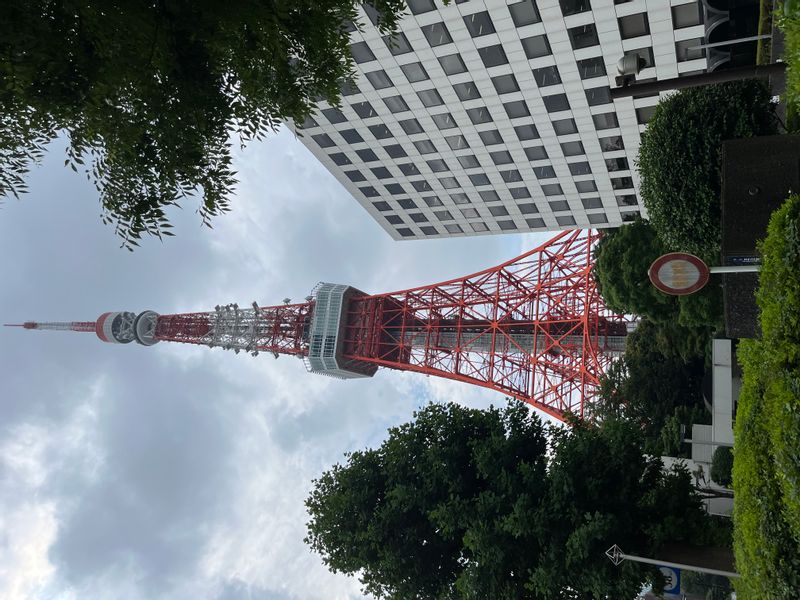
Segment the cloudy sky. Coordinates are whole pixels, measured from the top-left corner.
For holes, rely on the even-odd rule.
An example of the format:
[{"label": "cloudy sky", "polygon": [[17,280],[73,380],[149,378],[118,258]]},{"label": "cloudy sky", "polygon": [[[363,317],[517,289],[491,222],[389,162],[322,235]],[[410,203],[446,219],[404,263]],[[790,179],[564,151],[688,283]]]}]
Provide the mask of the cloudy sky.
[{"label": "cloudy sky", "polygon": [[[299,359],[247,355],[165,343],[150,348],[102,344],[94,335],[1,328],[0,333],[0,598],[117,599],[190,598],[297,600],[363,599],[357,580],[330,574],[302,542],[307,518],[303,503],[315,477],[351,450],[379,444],[389,426],[409,420],[414,409],[430,401],[455,400],[477,408],[503,402],[503,397],[488,390],[411,374],[381,371],[371,380],[344,382],[306,373]],[[152,309],[162,313],[204,310],[226,302],[277,304],[286,296],[300,301],[319,280],[351,284],[369,292],[387,291],[448,279],[499,263],[537,244],[532,236],[513,235],[394,243],[290,132],[284,130],[238,155],[240,182],[231,213],[215,221],[213,230],[202,228],[190,204],[171,216],[178,236],[164,243],[149,240],[134,254],[120,249],[112,230],[101,225],[96,192],[83,177],[63,167],[63,145],[56,144],[29,179],[31,192],[20,201],[8,200],[0,209],[0,323],[30,320],[94,320],[102,311]]]}]

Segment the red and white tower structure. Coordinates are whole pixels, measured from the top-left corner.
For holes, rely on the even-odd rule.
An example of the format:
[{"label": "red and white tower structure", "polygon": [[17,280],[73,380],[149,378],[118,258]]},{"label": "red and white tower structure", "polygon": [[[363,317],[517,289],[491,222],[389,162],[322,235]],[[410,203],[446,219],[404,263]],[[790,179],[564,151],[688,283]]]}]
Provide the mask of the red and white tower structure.
[{"label": "red and white tower structure", "polygon": [[232,303],[207,312],[161,315],[152,311],[103,313],[95,322],[28,322],[18,326],[28,329],[93,332],[104,342],[123,344],[134,341],[147,347],[162,341],[198,344],[257,354],[264,352],[302,357],[309,371],[346,379],[372,376],[381,367],[433,375],[489,388],[526,402],[560,420],[568,412],[582,416],[598,389],[600,377],[612,360],[623,352],[628,321],[605,308],[591,272],[593,246],[600,234],[592,231],[565,231],[533,250],[498,266],[457,279],[390,293],[369,294],[347,285],[319,283],[303,303],[261,307],[254,303],[247,308]]}]

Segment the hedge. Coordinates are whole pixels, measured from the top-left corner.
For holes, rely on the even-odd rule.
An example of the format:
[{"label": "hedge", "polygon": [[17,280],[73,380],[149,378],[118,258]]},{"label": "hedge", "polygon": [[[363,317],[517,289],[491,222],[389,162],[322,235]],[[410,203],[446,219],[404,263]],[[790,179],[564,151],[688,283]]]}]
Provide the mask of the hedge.
[{"label": "hedge", "polygon": [[724,140],[777,133],[777,122],[769,91],[764,83],[755,79],[686,89],[676,92],[659,103],[642,138],[637,164],[641,180],[640,192],[651,222],[670,251],[688,251],[707,259],[717,259],[720,241],[721,145]]},{"label": "hedge", "polygon": [[732,481],[733,453],[729,447],[718,447],[715,451],[712,460],[710,474],[713,481],[722,486],[729,486]]},{"label": "hedge", "polygon": [[738,356],[743,368],[743,384],[737,408],[735,436],[736,446],[733,473],[733,485],[736,498],[734,508],[734,547],[738,569],[743,577],[736,584],[740,599],[795,599],[800,585],[800,196],[793,196],[772,216],[766,240],[760,245],[763,262],[757,299],[761,312],[762,339],[741,341]]}]

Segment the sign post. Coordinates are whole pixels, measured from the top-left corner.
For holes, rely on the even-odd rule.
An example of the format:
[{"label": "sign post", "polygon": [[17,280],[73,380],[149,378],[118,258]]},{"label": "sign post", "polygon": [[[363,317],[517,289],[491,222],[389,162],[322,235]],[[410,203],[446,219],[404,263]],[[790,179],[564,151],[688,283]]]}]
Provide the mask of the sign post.
[{"label": "sign post", "polygon": [[708,282],[711,273],[731,273],[756,272],[760,270],[760,265],[725,266],[709,267],[698,257],[688,253],[672,252],[661,256],[652,263],[648,271],[649,278],[655,287],[666,294],[679,296],[692,294],[703,288]]}]

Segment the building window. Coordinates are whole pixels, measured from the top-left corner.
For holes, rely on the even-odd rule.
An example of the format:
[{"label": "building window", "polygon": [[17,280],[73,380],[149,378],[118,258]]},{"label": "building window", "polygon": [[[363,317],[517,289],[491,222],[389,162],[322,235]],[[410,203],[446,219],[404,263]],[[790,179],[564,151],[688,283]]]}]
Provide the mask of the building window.
[{"label": "building window", "polygon": [[513,221],[509,220],[505,220],[503,221],[499,221],[497,222],[501,230],[507,231],[508,230],[516,230],[517,228],[516,224]]},{"label": "building window", "polygon": [[337,166],[342,166],[352,164],[351,160],[343,153],[333,153],[328,156]]},{"label": "building window", "polygon": [[541,228],[545,227],[545,223],[543,219],[539,218],[526,218],[526,224],[531,228]]},{"label": "building window", "polygon": [[326,148],[331,147],[336,145],[334,141],[330,137],[329,135],[322,133],[324,134],[319,134],[311,136],[314,141],[322,148]]},{"label": "building window", "polygon": [[488,68],[508,63],[508,60],[501,44],[490,46],[478,49],[479,55],[485,67]]},{"label": "building window", "polygon": [[594,106],[611,103],[610,90],[608,86],[593,88],[584,90],[589,106]]},{"label": "building window", "polygon": [[539,180],[544,179],[549,179],[556,178],[556,174],[552,166],[547,165],[547,166],[534,167],[533,170],[535,175]]},{"label": "building window", "polygon": [[[653,51],[651,47],[645,47],[628,51],[623,54],[626,56],[635,55],[641,58],[644,62],[644,68],[651,67],[655,65]],[[641,78],[638,82],[642,82]]]},{"label": "building window", "polygon": [[401,158],[407,156],[407,154],[400,144],[392,144],[394,145],[384,146],[384,149],[391,158]]},{"label": "building window", "polygon": [[600,138],[599,141],[601,148],[602,152],[609,152],[623,150],[625,145],[621,136],[611,136],[609,137]]},{"label": "building window", "polygon": [[703,20],[699,2],[694,2],[672,7],[672,16],[674,29],[689,27],[701,24]]},{"label": "building window", "polygon": [[546,35],[539,35],[520,40],[521,42],[527,58],[532,59],[552,54]]},{"label": "building window", "polygon": [[435,145],[429,140],[420,140],[412,143],[420,154],[428,154],[437,152]]},{"label": "building window", "polygon": [[449,176],[451,177],[445,177],[439,178],[439,182],[444,189],[455,189],[461,187],[458,181],[455,177]]},{"label": "building window", "polygon": [[604,62],[602,57],[595,57],[577,61],[578,69],[581,79],[588,79],[596,77],[604,76],[607,74]]},{"label": "building window", "polygon": [[393,113],[397,113],[407,111],[410,109],[404,99],[399,95],[394,96],[383,98],[383,100],[388,109]]},{"label": "building window", "polygon": [[476,125],[494,121],[489,111],[486,107],[476,107],[478,108],[467,109],[466,112],[472,123]]},{"label": "building window", "polygon": [[[434,207],[443,206],[442,201],[438,197],[434,196],[429,196],[424,198],[423,199],[427,206],[432,208]],[[437,215],[439,214],[441,213],[437,213]]]},{"label": "building window", "polygon": [[495,28],[487,11],[484,11],[463,17],[464,22],[470,34],[473,38],[495,33]]},{"label": "building window", "polygon": [[557,136],[568,135],[572,134],[577,133],[578,130],[575,121],[571,118],[566,119],[558,120],[552,122],[553,127],[555,132]]},{"label": "building window", "polygon": [[382,167],[376,167],[370,169],[374,176],[379,179],[388,179],[393,177],[392,173],[385,167],[381,166]]},{"label": "building window", "polygon": [[513,158],[507,150],[500,151],[490,152],[490,157],[495,165],[509,164],[513,163]]},{"label": "building window", "polygon": [[321,111],[328,121],[332,124],[336,124],[341,123],[346,121],[347,119],[343,112],[337,108],[328,108]]},{"label": "building window", "polygon": [[426,235],[436,235],[439,233],[434,226],[421,226],[420,228],[422,232]]},{"label": "building window", "polygon": [[466,139],[463,135],[457,135],[453,136],[446,136],[445,140],[451,149],[452,150],[457,150],[469,148],[469,145]]},{"label": "building window", "polygon": [[627,158],[622,157],[618,158],[605,159],[606,168],[610,172],[625,170],[629,170],[629,166]]},{"label": "building window", "polygon": [[647,124],[654,114],[656,110],[656,106],[654,104],[653,106],[641,107],[636,109],[637,122],[640,124]]},{"label": "building window", "polygon": [[420,100],[425,107],[429,107],[440,106],[444,103],[440,95],[436,89],[432,89],[428,90],[417,91],[417,95]]},{"label": "building window", "polygon": [[547,159],[548,155],[543,145],[538,147],[534,147],[524,148],[528,160],[533,161]]},{"label": "building window", "polygon": [[373,207],[379,211],[383,212],[392,210],[391,206],[386,202],[384,201],[376,201],[378,202],[373,202]]},{"label": "building window", "polygon": [[457,224],[447,224],[446,223],[445,228],[448,233],[454,234],[459,233],[463,233],[463,231],[461,227]]},{"label": "building window", "polygon": [[498,94],[504,94],[516,92],[520,90],[517,80],[513,74],[501,75],[503,76],[492,77],[491,80]]},{"label": "building window", "polygon": [[512,198],[517,199],[524,199],[532,197],[529,190],[527,187],[521,186],[523,187],[509,188],[509,192],[511,193]]},{"label": "building window", "polygon": [[447,75],[453,75],[466,72],[467,68],[459,54],[453,54],[448,56],[438,57],[438,60],[442,68]]},{"label": "building window", "polygon": [[560,84],[562,82],[557,66],[553,65],[546,67],[533,69],[533,74],[538,86],[543,87]]},{"label": "building window", "polygon": [[501,201],[496,191],[492,190],[486,190],[478,192],[483,202],[488,203],[499,202]]},{"label": "building window", "polygon": [[626,194],[628,195],[617,196],[616,198],[618,206],[634,206],[638,205],[637,198],[635,194]]},{"label": "building window", "polygon": [[345,79],[345,80],[339,80],[340,92],[343,96],[347,96],[354,95],[360,93],[360,90],[353,80]]},{"label": "building window", "polygon": [[394,215],[388,215],[385,217],[388,223],[395,225],[399,225],[404,223],[404,222],[400,216]]},{"label": "building window", "polygon": [[525,141],[535,139],[539,139],[540,135],[535,125],[531,124],[524,125],[516,126],[515,125],[514,129],[517,136],[520,141]]},{"label": "building window", "polygon": [[554,94],[556,95],[542,97],[545,107],[548,112],[558,112],[571,109],[566,94]]},{"label": "building window", "polygon": [[356,153],[363,162],[373,162],[378,160],[378,157],[373,150],[369,149],[364,149],[362,150],[355,150]]},{"label": "building window", "polygon": [[393,195],[404,195],[406,192],[400,184],[396,183],[390,183],[383,185],[389,193]]},{"label": "building window", "polygon": [[377,116],[377,113],[369,102],[365,101],[352,104],[351,107],[356,113],[360,118],[365,119]]},{"label": "building window", "polygon": [[490,130],[488,131],[479,132],[479,136],[482,141],[486,146],[499,144],[503,143],[503,139],[498,130]]},{"label": "building window", "polygon": [[420,171],[416,165],[412,163],[406,163],[397,165],[400,170],[404,175],[408,176],[419,175]]},{"label": "building window", "polygon": [[367,127],[376,139],[386,139],[394,136],[386,125],[381,123],[382,124],[372,125]]},{"label": "building window", "polygon": [[609,223],[605,213],[591,213],[587,215],[590,224],[598,224]]},{"label": "building window", "polygon": [[427,217],[422,213],[410,213],[409,216],[415,223],[422,223],[427,222],[429,221]]},{"label": "building window", "polygon": [[354,144],[359,143],[364,141],[361,135],[354,129],[340,130],[339,133],[346,142],[350,144]]},{"label": "building window", "polygon": [[475,186],[492,185],[487,175],[483,173],[478,173],[476,174],[472,174],[468,176],[471,183]]},{"label": "building window", "polygon": [[450,171],[445,161],[441,159],[434,159],[426,161],[430,169],[434,172],[439,172]]},{"label": "building window", "polygon": [[611,181],[613,190],[624,189],[634,188],[632,178],[628,177],[623,177],[619,178],[612,178]]},{"label": "building window", "polygon": [[522,214],[536,214],[539,212],[538,209],[534,203],[525,203],[518,205],[518,208]]},{"label": "building window", "polygon": [[366,177],[358,170],[351,171],[342,171],[348,179],[353,182],[357,182],[366,181]]},{"label": "building window", "polygon": [[481,94],[474,83],[472,81],[453,85],[453,88],[460,100],[465,101],[480,98]]},{"label": "building window", "polygon": [[371,186],[360,187],[359,189],[364,196],[367,197],[374,197],[379,196],[379,194],[375,188]]},{"label": "building window", "polygon": [[431,47],[434,47],[451,43],[452,39],[446,26],[443,22],[427,25],[422,27],[422,31]]},{"label": "building window", "polygon": [[548,203],[552,212],[562,212],[570,210],[569,206],[567,202],[563,200],[559,201],[553,201]]},{"label": "building window", "polygon": [[594,181],[575,181],[576,188],[578,193],[591,193],[597,191],[596,185]]},{"label": "building window", "polygon": [[375,60],[376,58],[366,42],[361,42],[352,43],[350,46],[351,53],[355,62],[360,64]]},{"label": "building window", "polygon": [[464,155],[462,156],[458,156],[457,158],[462,168],[467,169],[480,167],[481,165],[477,158],[473,155]]},{"label": "building window", "polygon": [[504,206],[492,206],[494,207],[489,207],[489,211],[491,215],[496,217],[499,216],[506,216],[509,214],[507,210]]},{"label": "building window", "polygon": [[561,9],[563,16],[567,16],[591,10],[591,8],[589,0],[560,0]]},{"label": "building window", "polygon": [[[591,168],[588,162],[584,162],[572,163],[568,164],[571,175],[576,176],[591,174],[592,172]],[[582,184],[587,183],[594,183],[592,182],[578,182]]]},{"label": "building window", "polygon": [[417,206],[413,201],[413,200],[406,198],[407,199],[402,199],[398,200],[398,204],[404,209],[408,210],[417,208]]},{"label": "building window", "polygon": [[389,87],[393,87],[393,83],[384,70],[372,71],[374,72],[365,73],[365,75],[368,80],[376,90],[384,89]]},{"label": "building window", "polygon": [[558,225],[567,227],[576,225],[576,222],[573,216],[557,216],[556,218]]},{"label": "building window", "polygon": [[618,120],[616,115],[613,111],[612,113],[597,114],[592,116],[595,127],[597,130],[601,130],[618,127],[619,125]]},{"label": "building window", "polygon": [[411,12],[415,15],[425,13],[436,9],[433,0],[407,0],[407,4]]},{"label": "building window", "polygon": [[502,178],[505,183],[513,183],[522,181],[522,177],[519,171],[515,169],[513,169],[506,171],[501,171],[500,174]]},{"label": "building window", "polygon": [[429,79],[429,77],[426,71],[420,62],[401,65],[401,69],[409,82],[413,83]]},{"label": "building window", "polygon": [[397,228],[397,232],[403,237],[413,237],[414,235],[411,229],[405,228]]},{"label": "building window", "polygon": [[504,108],[509,118],[512,119],[530,116],[530,112],[524,100],[514,101],[515,102],[504,103]]},{"label": "building window", "polygon": [[472,222],[474,223],[470,223],[470,224],[475,232],[483,232],[488,231],[488,227],[485,223],[481,222]]},{"label": "building window", "polygon": [[418,180],[410,182],[412,186],[416,191],[421,193],[428,192],[432,191],[432,188],[428,182],[424,180]]},{"label": "building window", "polygon": [[[450,195],[451,200],[457,205],[471,204],[471,202],[467,194],[463,193],[455,193]],[[461,211],[463,212],[466,210],[474,211],[474,209],[465,209]],[[478,216],[477,212],[476,210],[474,216]]]},{"label": "building window", "polygon": [[519,27],[540,22],[541,19],[533,0],[527,0],[509,5],[509,11],[515,26]]},{"label": "building window", "polygon": [[680,41],[675,44],[677,58],[678,62],[684,62],[701,58],[704,56],[704,49],[696,47],[704,43],[703,37],[690,40]]},{"label": "building window", "polygon": [[583,145],[581,141],[574,141],[570,142],[565,142],[561,143],[561,149],[565,156],[573,156],[586,154],[585,153]]},{"label": "building window", "polygon": [[382,38],[385,44],[391,53],[396,56],[414,51],[406,36],[401,31],[393,35],[387,35]]},{"label": "building window", "polygon": [[575,50],[589,47],[600,44],[599,42],[595,26],[592,24],[585,25],[569,29],[568,32],[572,47]]},{"label": "building window", "polygon": [[318,124],[311,116],[307,116],[303,122],[297,127],[300,129],[308,129],[319,126],[318,125]]},{"label": "building window", "polygon": [[412,119],[400,120],[398,122],[406,134],[411,135],[424,132],[424,131],[417,119],[411,118]]},{"label": "building window", "polygon": [[596,209],[604,207],[601,200],[599,197],[593,197],[591,198],[582,198],[581,201],[583,205],[584,209]]},{"label": "building window", "polygon": [[619,18],[618,23],[619,28],[622,39],[629,39],[650,34],[649,23],[646,13],[639,13]]},{"label": "building window", "polygon": [[[560,184],[545,184],[541,186],[543,191],[544,195],[549,196],[562,195],[563,191]],[[565,206],[564,211],[568,208],[566,201],[562,201]],[[559,204],[559,202],[552,202],[551,207],[555,204]],[[555,211],[556,209],[552,209]]]},{"label": "building window", "polygon": [[475,218],[480,216],[478,212],[475,208],[467,208],[465,209],[461,209],[460,213],[461,212],[464,218]]}]

